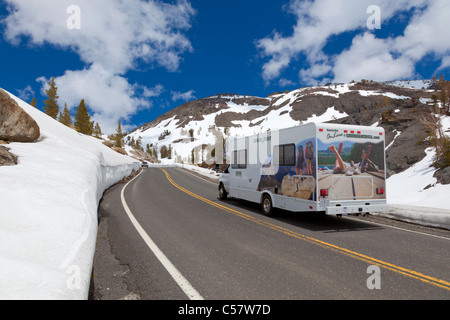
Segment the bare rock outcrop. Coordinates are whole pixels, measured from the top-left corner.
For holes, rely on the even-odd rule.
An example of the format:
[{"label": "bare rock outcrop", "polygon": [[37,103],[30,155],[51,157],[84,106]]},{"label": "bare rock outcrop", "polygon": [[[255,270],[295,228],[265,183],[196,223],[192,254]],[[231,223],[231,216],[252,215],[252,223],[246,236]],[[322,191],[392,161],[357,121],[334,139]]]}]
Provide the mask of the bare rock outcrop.
[{"label": "bare rock outcrop", "polygon": [[133,149],[131,150],[130,151],[131,155],[138,159],[143,160],[149,161],[152,162],[156,162],[156,159],[155,159],[146,152],[143,151],[138,149]]},{"label": "bare rock outcrop", "polygon": [[4,140],[10,142],[34,142],[40,137],[40,129],[36,121],[23,110],[14,99],[11,98],[5,90],[0,89],[0,140]]}]

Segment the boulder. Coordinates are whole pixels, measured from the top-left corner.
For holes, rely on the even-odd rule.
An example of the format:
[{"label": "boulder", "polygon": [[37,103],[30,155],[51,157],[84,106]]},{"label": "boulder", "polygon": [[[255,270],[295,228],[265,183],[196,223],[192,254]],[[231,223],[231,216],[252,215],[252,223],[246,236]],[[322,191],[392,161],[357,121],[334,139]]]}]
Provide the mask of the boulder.
[{"label": "boulder", "polygon": [[40,129],[36,121],[23,110],[14,99],[11,98],[8,93],[1,89],[0,90],[0,140],[4,140],[10,142],[34,142],[40,137]]},{"label": "boulder", "polygon": [[102,143],[106,146],[110,148],[112,148],[114,146],[112,142],[108,140],[104,140]]},{"label": "boulder", "polygon": [[14,155],[10,153],[6,147],[4,147],[0,146],[0,166],[9,166],[16,165],[17,163],[17,156]]},{"label": "boulder", "polygon": [[437,180],[437,182],[442,184],[446,185],[450,184],[450,167],[446,167],[438,170],[435,172],[434,176]]},{"label": "boulder", "polygon": [[147,153],[139,149],[131,149],[130,152],[134,157],[142,161],[143,160],[149,161],[154,163],[155,159]]}]

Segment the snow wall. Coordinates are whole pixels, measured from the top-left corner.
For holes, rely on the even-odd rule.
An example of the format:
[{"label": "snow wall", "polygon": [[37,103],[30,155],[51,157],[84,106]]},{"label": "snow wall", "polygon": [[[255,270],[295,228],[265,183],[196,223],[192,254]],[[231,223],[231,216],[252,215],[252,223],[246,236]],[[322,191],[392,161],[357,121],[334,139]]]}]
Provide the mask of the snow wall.
[{"label": "snow wall", "polygon": [[36,143],[12,143],[6,146],[18,157],[19,165],[8,167],[0,167],[0,263],[2,271],[0,275],[0,299],[41,300],[80,300],[88,298],[89,287],[96,244],[98,221],[98,206],[105,190],[130,174],[133,169],[138,170],[140,164],[136,160],[118,153],[103,145],[99,139],[80,134],[56,121],[30,105],[10,94],[26,112],[34,118],[40,127],[41,138]]}]

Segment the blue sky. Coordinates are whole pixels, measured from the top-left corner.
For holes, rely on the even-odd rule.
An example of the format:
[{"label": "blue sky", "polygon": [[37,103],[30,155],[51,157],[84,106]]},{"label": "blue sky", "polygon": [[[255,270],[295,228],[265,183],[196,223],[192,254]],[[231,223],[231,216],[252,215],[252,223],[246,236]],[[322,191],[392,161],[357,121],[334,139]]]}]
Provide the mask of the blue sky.
[{"label": "blue sky", "polygon": [[[403,79],[428,79],[441,74],[450,80],[450,34],[446,25],[450,11],[450,0],[320,0],[315,1],[301,0],[230,0],[226,1],[188,0],[157,2],[145,0],[40,0],[2,0],[0,4],[0,87],[28,101],[35,95],[41,108],[45,97],[42,93],[49,78],[55,76],[59,91],[61,105],[68,104],[72,112],[81,99],[85,99],[94,117],[106,133],[113,132],[118,120],[122,121],[127,129],[152,121],[159,115],[187,101],[225,92],[258,96],[322,83],[369,79],[380,81]],[[369,23],[380,22],[374,30]],[[68,10],[75,5],[80,11]],[[374,5],[380,12],[369,10]]]}]

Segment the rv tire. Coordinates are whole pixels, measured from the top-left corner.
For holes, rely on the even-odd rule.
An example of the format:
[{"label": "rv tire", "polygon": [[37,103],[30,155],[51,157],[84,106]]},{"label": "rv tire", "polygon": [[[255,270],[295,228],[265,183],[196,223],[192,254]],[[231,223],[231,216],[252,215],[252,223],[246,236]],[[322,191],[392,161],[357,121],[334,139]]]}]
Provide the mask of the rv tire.
[{"label": "rv tire", "polygon": [[273,204],[270,195],[266,194],[262,196],[261,207],[264,215],[268,216],[272,216],[273,214]]},{"label": "rv tire", "polygon": [[219,187],[219,196],[221,200],[227,200],[227,195],[228,195],[225,189],[223,184],[221,183]]}]

